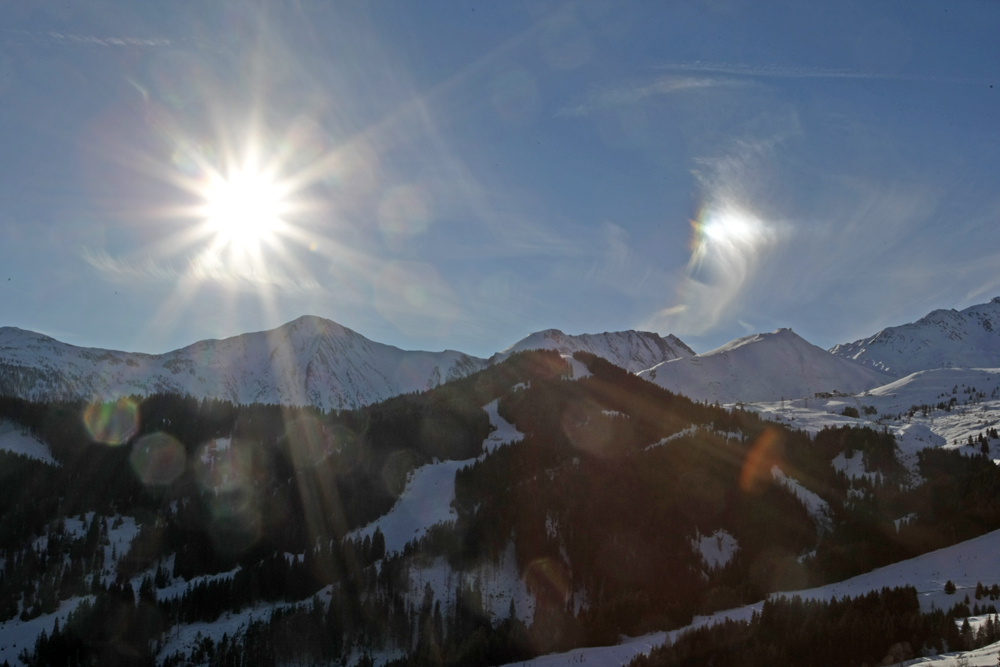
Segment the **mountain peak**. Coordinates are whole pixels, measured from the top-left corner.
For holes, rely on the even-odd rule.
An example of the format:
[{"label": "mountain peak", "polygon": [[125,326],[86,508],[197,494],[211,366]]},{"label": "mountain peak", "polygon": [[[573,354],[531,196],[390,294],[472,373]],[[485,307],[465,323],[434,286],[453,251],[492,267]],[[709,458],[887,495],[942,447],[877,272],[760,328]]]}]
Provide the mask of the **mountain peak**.
[{"label": "mountain peak", "polygon": [[638,375],[669,390],[697,400],[719,401],[723,403],[777,401],[783,398],[810,397],[818,392],[835,391],[855,393],[881,385],[890,379],[882,374],[840,358],[810,343],[789,328],[781,328],[772,332],[748,335],[702,354],[665,362]]},{"label": "mountain peak", "polygon": [[840,344],[831,349],[832,353],[901,378],[916,371],[940,368],[1000,368],[1000,308],[1000,297],[994,297],[990,302],[971,306],[961,311],[940,309],[932,311],[915,322],[886,328],[871,336],[850,343]]},{"label": "mountain peak", "polygon": [[328,319],[306,315],[271,330],[239,335],[221,340],[204,340],[164,354],[151,355],[73,346],[41,335],[12,328],[0,329],[0,394],[39,400],[103,400],[133,394],[174,393],[233,401],[238,404],[263,403],[290,405],[312,405],[325,409],[352,408],[378,402],[399,394],[421,391],[481,369],[486,362],[452,350],[438,353],[405,350],[375,342]]},{"label": "mountain peak", "polygon": [[589,352],[631,372],[636,373],[668,360],[690,356],[694,354],[690,348],[672,334],[664,338],[655,333],[631,330],[596,334],[569,335],[557,329],[547,329],[532,334],[492,357],[490,363],[498,363],[514,353],[527,350],[546,349],[555,350],[566,356],[578,351]]}]

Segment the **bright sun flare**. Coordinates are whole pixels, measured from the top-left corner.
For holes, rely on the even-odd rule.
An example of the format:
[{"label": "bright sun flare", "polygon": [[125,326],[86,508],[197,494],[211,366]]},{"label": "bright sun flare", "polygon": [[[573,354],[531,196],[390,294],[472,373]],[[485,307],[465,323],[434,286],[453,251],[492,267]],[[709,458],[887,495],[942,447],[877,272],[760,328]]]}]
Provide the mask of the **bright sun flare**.
[{"label": "bright sun flare", "polygon": [[280,225],[284,206],[283,195],[280,188],[265,176],[250,170],[233,174],[227,179],[217,179],[208,186],[204,193],[206,204],[206,219],[217,235],[216,243],[221,246],[231,246],[246,248],[267,239]]}]

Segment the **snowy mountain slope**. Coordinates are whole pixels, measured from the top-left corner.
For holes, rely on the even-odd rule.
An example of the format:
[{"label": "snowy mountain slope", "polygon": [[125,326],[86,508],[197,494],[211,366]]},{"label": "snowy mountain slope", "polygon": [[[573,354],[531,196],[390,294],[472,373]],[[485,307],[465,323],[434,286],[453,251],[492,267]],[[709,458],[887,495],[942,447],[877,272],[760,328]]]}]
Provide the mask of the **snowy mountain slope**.
[{"label": "snowy mountain slope", "polygon": [[[913,469],[917,451],[927,447],[962,448],[964,453],[977,454],[981,452],[981,444],[968,445],[968,437],[975,439],[987,429],[1000,427],[1000,368],[972,369],[953,368],[921,371],[855,396],[839,396],[759,404],[753,407],[765,418],[786,423],[813,434],[828,426],[875,424],[878,428],[887,427],[896,437],[904,463]],[[841,415],[845,407],[874,409],[874,413],[853,418]],[[1000,442],[993,438],[988,444],[992,458],[1000,460]],[[926,414],[920,406],[928,406]]]},{"label": "snowy mountain slope", "polygon": [[833,354],[844,357],[897,377],[902,377],[919,370],[954,367],[969,368],[1000,368],[1000,297],[995,297],[988,303],[975,305],[961,311],[951,310],[936,310],[915,322],[884,329],[873,336],[850,343],[837,345],[830,350]]},{"label": "snowy mountain slope", "polygon": [[872,390],[861,399],[864,404],[875,406],[881,413],[904,412],[913,405],[948,403],[954,398],[954,408],[958,409],[1000,396],[1000,368],[988,368],[960,369],[955,368],[918,371],[905,377]]},{"label": "snowy mountain slope", "polygon": [[53,465],[59,465],[54,459],[48,446],[34,437],[21,426],[6,420],[0,420],[0,450],[21,455]]},{"label": "snowy mountain slope", "polygon": [[722,403],[771,401],[813,395],[817,392],[837,391],[855,393],[874,388],[891,380],[888,376],[831,354],[809,343],[789,329],[780,329],[771,333],[756,334],[735,340],[717,349],[701,354],[660,363],[639,375],[669,390],[697,400],[718,401]]},{"label": "snowy mountain slope", "polygon": [[313,405],[325,409],[346,409],[378,402],[399,394],[424,390],[475,372],[520,350],[555,349],[567,356],[578,350],[591,352],[634,373],[662,362],[695,354],[676,337],[634,331],[570,336],[551,330],[535,333],[486,361],[451,349],[443,352],[406,351],[370,340],[332,321],[306,315],[273,330],[245,334],[221,340],[207,340],[164,354],[156,355],[72,346],[41,334],[10,327],[0,328],[0,394],[38,400],[98,400],[133,394],[172,393],[189,394],[197,398],[217,398],[245,404],[254,402],[294,405]]},{"label": "snowy mountain slope", "polygon": [[426,389],[482,369],[486,361],[456,351],[432,352],[406,351],[370,340],[349,329],[322,318],[305,316],[272,330],[241,335],[221,340],[207,340],[161,355],[122,352],[72,346],[40,334],[9,327],[0,328],[0,393],[34,399],[102,399],[132,394],[145,395],[158,392],[176,392],[202,398],[218,398],[240,403],[310,404],[326,409],[351,408],[380,401],[396,395]]},{"label": "snowy mountain slope", "polygon": [[634,374],[666,361],[693,356],[695,352],[672,334],[665,338],[654,333],[631,330],[598,334],[568,335],[554,328],[534,333],[491,357],[490,363],[499,363],[515,352],[540,349],[556,350],[566,356],[578,351],[590,352]]}]

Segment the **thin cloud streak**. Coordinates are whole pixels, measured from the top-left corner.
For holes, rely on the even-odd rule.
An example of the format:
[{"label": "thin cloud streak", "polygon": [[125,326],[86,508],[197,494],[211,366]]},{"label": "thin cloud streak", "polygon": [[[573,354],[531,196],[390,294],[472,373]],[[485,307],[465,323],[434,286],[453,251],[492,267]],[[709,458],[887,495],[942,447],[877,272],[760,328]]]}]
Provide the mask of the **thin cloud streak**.
[{"label": "thin cloud streak", "polygon": [[111,47],[141,46],[146,47],[169,47],[174,45],[174,41],[167,39],[127,37],[119,37],[115,36],[101,37],[90,35],[69,34],[52,31],[44,32],[19,31],[4,31],[8,34],[19,35],[46,42]]},{"label": "thin cloud streak", "polygon": [[671,63],[658,65],[657,69],[668,71],[693,72],[767,78],[836,79],[888,80],[899,81],[912,81],[963,84],[977,83],[971,80],[948,77],[940,77],[917,75],[908,75],[861,71],[848,69],[839,69],[793,66],[769,65],[750,65],[738,63],[716,63],[696,61],[689,63]]},{"label": "thin cloud streak", "polygon": [[573,106],[564,107],[556,112],[556,117],[581,117],[603,108],[635,104],[650,97],[675,93],[687,90],[723,86],[742,85],[738,82],[724,79],[668,76],[659,78],[652,82],[625,88],[620,88],[593,95],[589,101]]}]

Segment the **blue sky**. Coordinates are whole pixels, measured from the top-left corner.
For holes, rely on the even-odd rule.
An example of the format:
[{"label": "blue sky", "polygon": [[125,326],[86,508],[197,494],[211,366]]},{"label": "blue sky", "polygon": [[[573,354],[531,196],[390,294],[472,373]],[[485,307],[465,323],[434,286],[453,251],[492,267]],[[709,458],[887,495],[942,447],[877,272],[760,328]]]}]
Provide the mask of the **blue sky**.
[{"label": "blue sky", "polygon": [[485,356],[541,328],[577,333],[638,328],[676,334],[700,352],[745,334],[787,326],[824,348],[945,308],[961,308],[1000,295],[1000,6],[996,3],[594,2],[477,3],[12,2],[0,10],[0,323],[42,332],[74,344],[159,353],[199,340],[272,327],[307,313],[330,318],[375,340],[410,349],[456,349]]}]

